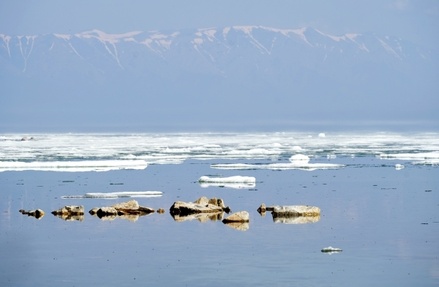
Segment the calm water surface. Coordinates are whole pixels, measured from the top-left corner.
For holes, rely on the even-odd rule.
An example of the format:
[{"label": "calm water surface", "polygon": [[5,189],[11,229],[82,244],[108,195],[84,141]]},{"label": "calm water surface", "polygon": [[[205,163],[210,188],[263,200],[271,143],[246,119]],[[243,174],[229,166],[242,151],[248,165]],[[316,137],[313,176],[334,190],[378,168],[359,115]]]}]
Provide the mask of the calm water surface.
[{"label": "calm water surface", "polygon": [[[8,171],[0,172],[0,255],[0,286],[85,286],[90,285],[127,286],[225,286],[439,286],[439,189],[438,166],[434,164],[412,164],[412,159],[383,159],[375,154],[324,156],[328,151],[307,149],[312,163],[343,164],[342,168],[309,170],[295,169],[280,170],[266,169],[212,169],[213,164],[247,164],[264,165],[286,161],[294,153],[283,150],[280,156],[237,158],[222,157],[206,159],[188,158],[177,164],[151,164],[146,169],[114,170],[103,172]],[[65,205],[84,205],[86,212],[94,207],[106,206],[128,200],[124,199],[63,199],[61,196],[83,194],[91,192],[135,191],[138,190],[160,190],[164,196],[153,198],[136,198],[140,205],[166,209],[165,214],[152,214],[133,221],[117,218],[111,221],[102,220],[87,213],[82,221],[65,221],[49,213]],[[234,211],[247,210],[250,214],[249,230],[243,231],[234,229],[218,221],[201,222],[196,220],[176,222],[167,211],[175,200],[192,201],[201,196],[220,197]],[[269,213],[263,218],[256,210],[262,202],[268,205],[316,205],[322,212],[319,222],[305,224],[276,224]],[[221,176],[254,176],[257,180],[255,188],[243,189],[212,187],[202,188],[197,181],[202,175]],[[20,214],[17,210],[42,208],[47,214],[39,220]],[[332,255],[320,252],[326,246],[341,247],[343,252]],[[396,169],[394,164],[404,164],[404,169]]]}]

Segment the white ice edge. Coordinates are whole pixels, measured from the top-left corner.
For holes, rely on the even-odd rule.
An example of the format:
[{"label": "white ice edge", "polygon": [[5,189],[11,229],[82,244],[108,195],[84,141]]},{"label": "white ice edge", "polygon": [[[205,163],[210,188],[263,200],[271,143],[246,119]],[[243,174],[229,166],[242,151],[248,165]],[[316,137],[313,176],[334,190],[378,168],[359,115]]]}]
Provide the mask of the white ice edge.
[{"label": "white ice edge", "polygon": [[87,193],[83,195],[71,195],[63,196],[60,198],[67,199],[75,199],[92,198],[111,199],[120,198],[124,198],[157,197],[161,197],[163,193],[160,191],[125,191],[121,192],[117,192],[99,193]]},{"label": "white ice edge", "polygon": [[439,152],[421,152],[419,153],[399,153],[391,154],[381,153],[379,157],[382,159],[403,160],[424,160],[422,161],[434,160],[438,161],[439,159]]},{"label": "white ice edge", "polygon": [[340,164],[311,163],[305,163],[307,162],[301,163],[296,162],[292,163],[286,163],[264,164],[211,164],[211,168],[215,169],[232,170],[261,170],[265,169],[272,170],[288,170],[297,169],[310,171],[322,169],[338,169],[344,167],[344,165]]},{"label": "white ice edge", "polygon": [[255,188],[257,184],[253,183],[201,183],[200,181],[200,185],[202,188],[217,187],[225,188],[238,189],[244,189]]},{"label": "white ice edge", "polygon": [[24,162],[2,161],[0,163],[0,172],[9,171],[51,171],[74,172],[101,171],[106,171],[122,169],[136,169],[138,170],[145,169],[148,165],[146,161],[142,160],[101,160],[99,161],[64,161],[42,162]]},{"label": "white ice edge", "polygon": [[215,187],[229,188],[238,189],[243,189],[254,188],[256,185],[256,178],[248,176],[241,176],[219,177],[214,177],[202,176],[199,180],[200,185],[202,188]]},{"label": "white ice edge", "polygon": [[220,177],[216,177],[202,176],[198,179],[200,183],[248,183],[252,184],[256,182],[256,178],[255,177],[245,176],[240,176]]},{"label": "white ice edge", "polygon": [[412,161],[412,164],[417,165],[439,165],[439,152],[421,152],[417,153],[405,153],[387,154],[383,153],[379,155],[379,158],[385,160],[395,160],[408,161]]}]

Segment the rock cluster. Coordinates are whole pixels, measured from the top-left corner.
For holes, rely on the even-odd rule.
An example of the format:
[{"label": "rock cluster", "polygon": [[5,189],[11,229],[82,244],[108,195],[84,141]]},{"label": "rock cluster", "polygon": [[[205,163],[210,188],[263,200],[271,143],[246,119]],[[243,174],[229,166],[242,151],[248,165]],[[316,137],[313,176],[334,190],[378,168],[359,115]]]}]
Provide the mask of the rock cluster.
[{"label": "rock cluster", "polygon": [[[230,208],[226,206],[221,198],[208,198],[203,196],[192,202],[175,201],[169,210],[171,215],[175,221],[199,220],[200,222],[211,221],[221,221],[228,226],[240,230],[248,230],[250,218],[248,211],[242,211],[236,212],[224,218],[224,213],[230,213]],[[278,223],[295,224],[311,223],[319,221],[320,217],[320,208],[315,206],[301,205],[279,206],[268,206],[262,204],[257,210],[261,215],[265,215],[267,211],[271,212],[274,222]],[[134,199],[129,201],[120,203],[104,207],[95,207],[89,211],[90,214],[104,220],[112,220],[118,217],[134,221],[143,216],[156,212],[161,214],[166,212],[161,208],[156,211],[151,208],[142,206]],[[79,206],[70,205],[61,208],[51,213],[65,220],[83,220],[84,216],[84,206]],[[44,215],[44,211],[39,209],[30,211],[20,210],[21,213],[40,218]]]}]

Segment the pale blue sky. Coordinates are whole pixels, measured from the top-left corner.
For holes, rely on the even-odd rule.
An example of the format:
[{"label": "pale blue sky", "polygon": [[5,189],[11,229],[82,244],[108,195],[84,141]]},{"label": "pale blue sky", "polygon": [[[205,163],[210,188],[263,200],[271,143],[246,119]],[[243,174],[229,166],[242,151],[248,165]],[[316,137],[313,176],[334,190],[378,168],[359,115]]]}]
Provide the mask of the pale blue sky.
[{"label": "pale blue sky", "polygon": [[261,25],[285,28],[304,26],[311,26],[329,33],[338,34],[349,32],[375,32],[404,38],[420,43],[437,44],[439,23],[439,0],[370,0],[366,1],[346,0],[304,0],[300,1],[284,0],[271,1],[251,0],[193,0],[179,1],[163,0],[159,1],[139,0],[117,0],[113,1],[101,0],[69,0],[65,1],[53,0],[5,0],[0,2],[0,33],[15,34],[73,33],[96,28],[111,33],[127,32],[133,30],[156,30],[238,25]]}]

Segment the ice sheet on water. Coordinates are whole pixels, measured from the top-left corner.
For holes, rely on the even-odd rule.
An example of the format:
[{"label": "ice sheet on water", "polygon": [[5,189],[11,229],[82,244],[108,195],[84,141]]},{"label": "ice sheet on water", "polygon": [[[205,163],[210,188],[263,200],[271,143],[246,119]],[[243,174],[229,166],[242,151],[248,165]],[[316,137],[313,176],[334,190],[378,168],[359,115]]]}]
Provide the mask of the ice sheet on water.
[{"label": "ice sheet on water", "polygon": [[341,164],[321,163],[295,162],[289,163],[282,163],[260,164],[244,164],[240,163],[220,164],[212,164],[211,168],[217,169],[232,170],[259,170],[263,169],[274,170],[292,170],[294,169],[311,171],[315,170],[328,169],[339,169],[345,166]]},{"label": "ice sheet on water", "polygon": [[380,154],[380,158],[382,159],[391,160],[412,161],[413,164],[434,165],[439,165],[439,152],[415,152],[413,153],[396,153],[388,154],[384,153]]},{"label": "ice sheet on water", "polygon": [[309,163],[310,157],[306,155],[302,154],[295,154],[289,158],[290,162],[288,163],[281,163],[259,164],[223,164],[215,164],[211,165],[212,168],[219,169],[244,170],[266,169],[273,170],[282,170],[297,169],[306,170],[310,171],[320,169],[337,169],[345,166],[340,164],[320,163]]},{"label": "ice sheet on water", "polygon": [[256,186],[256,178],[248,176],[241,176],[219,177],[215,177],[203,176],[199,178],[200,186],[204,188],[209,187],[221,187],[238,189],[253,188]]},{"label": "ice sheet on water", "polygon": [[160,191],[123,191],[122,192],[118,192],[96,193],[87,193],[83,195],[71,195],[63,196],[60,198],[67,199],[79,199],[94,198],[107,199],[128,198],[137,198],[142,197],[140,198],[151,197],[158,197],[162,196],[162,192]]},{"label": "ice sheet on water", "polygon": [[36,161],[30,162],[2,161],[0,163],[0,172],[7,171],[27,171],[32,170],[47,171],[70,172],[82,172],[95,171],[100,172],[105,171],[125,169],[144,169],[147,167],[147,163],[142,160],[97,160],[95,161],[90,160],[86,161],[53,161],[45,162],[47,161],[40,162]]},{"label": "ice sheet on water", "polygon": [[[296,132],[284,133],[273,132],[271,133],[195,133],[101,134],[40,134],[24,135],[33,140],[21,141],[22,135],[2,135],[4,140],[0,140],[0,170],[37,170],[82,171],[98,170],[102,171],[129,167],[117,165],[133,162],[136,169],[145,168],[147,164],[180,164],[188,160],[269,160],[273,162],[284,162],[290,159],[290,163],[271,164],[267,166],[255,165],[245,166],[234,163],[222,168],[269,169],[318,169],[337,168],[341,166],[328,163],[297,163],[293,156],[299,153],[314,159],[324,158],[341,162],[344,157],[351,158],[371,156],[384,160],[392,159],[397,160],[408,154],[412,157],[414,153],[439,153],[439,133],[402,134],[390,133],[325,133],[325,137],[315,133]],[[416,163],[436,165],[439,157],[411,158]],[[102,162],[104,161],[119,161],[119,163],[109,166],[95,166],[86,162]],[[88,166],[63,166],[65,162],[85,162]]]}]

